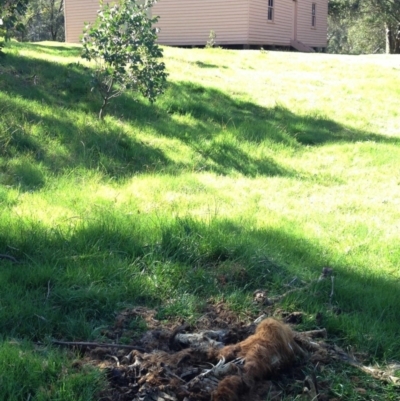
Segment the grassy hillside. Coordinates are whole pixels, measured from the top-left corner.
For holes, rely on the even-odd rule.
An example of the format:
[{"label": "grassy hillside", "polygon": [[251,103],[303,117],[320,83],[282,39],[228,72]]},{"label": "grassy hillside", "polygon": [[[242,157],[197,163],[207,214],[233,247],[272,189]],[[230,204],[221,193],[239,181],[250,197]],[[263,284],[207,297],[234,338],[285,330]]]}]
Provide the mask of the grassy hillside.
[{"label": "grassy hillside", "polygon": [[[47,344],[52,339],[77,340],[102,340],[102,330],[112,324],[116,313],[129,306],[144,305],[157,308],[160,320],[182,317],[191,322],[203,313],[206,301],[225,299],[231,308],[244,316],[256,312],[251,297],[256,288],[266,288],[272,295],[286,292],[288,283],[295,287],[318,277],[323,266],[330,266],[335,272],[334,296],[329,306],[330,282],[315,285],[307,292],[298,291],[284,299],[279,306],[289,311],[300,310],[306,315],[303,328],[327,327],[329,336],[383,364],[400,358],[399,307],[400,136],[400,59],[395,56],[341,56],[276,52],[181,49],[165,48],[165,61],[170,75],[167,93],[153,105],[128,93],[111,104],[104,122],[96,120],[101,101],[90,90],[90,66],[79,58],[80,48],[59,44],[12,44],[5,50],[6,56],[0,59],[0,254],[12,256],[19,264],[0,258],[0,331],[2,335],[0,373],[10,387],[0,393],[0,400],[89,400],[98,385],[99,373],[93,368],[77,373],[69,356]],[[349,385],[345,399],[359,399]]]}]

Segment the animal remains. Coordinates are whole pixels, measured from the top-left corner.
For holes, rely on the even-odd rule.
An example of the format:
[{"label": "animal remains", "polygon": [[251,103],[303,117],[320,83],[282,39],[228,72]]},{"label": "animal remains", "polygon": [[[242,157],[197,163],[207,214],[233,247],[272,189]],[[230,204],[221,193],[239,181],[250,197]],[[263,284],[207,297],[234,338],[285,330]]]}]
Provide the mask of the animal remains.
[{"label": "animal remains", "polygon": [[294,334],[290,327],[272,318],[269,318],[262,321],[258,326],[255,333],[240,343],[226,346],[220,350],[218,354],[222,361],[232,361],[237,367],[236,371],[222,379],[217,388],[212,394],[212,401],[239,401],[241,396],[254,386],[255,382],[262,379],[277,373],[280,370],[295,362],[296,357],[303,357],[306,353],[295,340]]},{"label": "animal remains", "polygon": [[[137,349],[121,359],[121,363],[111,370],[112,381],[117,381],[119,387],[129,388],[130,400],[139,401],[161,400],[178,401],[239,401],[249,396],[257,384],[269,379],[291,366],[306,355],[306,349],[312,349],[313,345],[307,338],[295,332],[287,325],[273,318],[267,318],[259,323],[254,332],[254,325],[244,327],[242,333],[233,333],[230,329],[209,330],[197,332],[186,332],[188,326],[182,326],[172,332],[161,331],[147,332],[141,342],[141,346],[150,352],[143,352]],[[235,336],[242,339],[242,341],[235,340]],[[224,345],[230,342],[236,342],[236,344]],[[156,346],[157,342],[163,347]]]}]

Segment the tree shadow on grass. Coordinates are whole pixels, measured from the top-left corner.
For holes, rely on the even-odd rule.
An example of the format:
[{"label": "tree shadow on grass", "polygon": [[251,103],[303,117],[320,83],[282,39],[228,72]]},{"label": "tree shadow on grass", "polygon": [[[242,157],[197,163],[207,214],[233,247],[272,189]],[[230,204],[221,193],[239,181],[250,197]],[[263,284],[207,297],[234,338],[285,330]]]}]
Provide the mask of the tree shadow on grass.
[{"label": "tree shadow on grass", "polygon": [[[336,255],[330,255],[313,240],[282,230],[249,228],[227,219],[215,219],[206,224],[189,218],[164,221],[162,225],[150,226],[147,216],[121,216],[115,211],[106,216],[89,216],[69,230],[68,235],[38,223],[0,231],[0,253],[9,253],[12,245],[12,255],[22,262],[18,269],[1,260],[0,278],[3,284],[0,293],[3,304],[0,327],[4,336],[29,337],[39,341],[48,336],[86,340],[85,335],[92,336],[95,327],[113,324],[114,313],[129,304],[161,307],[178,299],[178,294],[191,294],[200,306],[211,297],[222,296],[228,299],[239,291],[250,296],[255,289],[262,288],[280,294],[288,290],[283,286],[295,277],[301,278],[294,285],[302,288],[301,279],[316,279],[325,265],[333,268],[336,277],[333,304],[329,306],[330,280],[315,284],[307,292],[299,290],[287,298],[287,306],[303,310],[311,327],[321,326],[328,328],[329,338],[339,336],[349,343],[356,343],[377,358],[399,358],[400,343],[397,324],[400,314],[396,301],[399,288],[398,282],[367,273],[360,274],[345,263],[331,264]],[[219,281],[220,274],[227,274],[227,281]],[[45,325],[38,316],[45,316],[48,321]],[[318,312],[321,320],[313,320]],[[240,274],[233,273],[240,265]],[[242,308],[252,308],[250,303]]]},{"label": "tree shadow on grass", "polygon": [[[194,62],[198,67],[203,68],[217,68],[217,69],[221,68],[220,66],[215,64],[202,62],[203,61],[197,61],[195,62]],[[224,68],[226,68],[225,66]]]},{"label": "tree shadow on grass", "polygon": [[36,52],[42,53],[54,56],[71,57],[79,57],[82,52],[82,46],[70,45],[56,45],[57,42],[49,42],[45,43],[41,42],[35,43],[22,42],[24,43],[13,42],[11,46],[13,48],[26,50],[26,49],[35,51]]},{"label": "tree shadow on grass", "polygon": [[0,62],[0,70],[1,74],[0,87],[0,91],[13,97],[20,98],[31,101],[54,107],[55,112],[60,109],[70,109],[90,113],[96,111],[96,106],[93,101],[94,99],[90,94],[90,69],[79,63],[74,63],[64,64],[12,54],[7,54]]},{"label": "tree shadow on grass", "polygon": [[[21,154],[28,155],[56,174],[60,174],[64,170],[78,168],[100,171],[107,176],[118,179],[149,171],[176,174],[194,170],[211,171],[222,175],[239,174],[251,177],[260,176],[296,176],[296,171],[283,166],[276,162],[271,153],[262,152],[256,155],[254,145],[268,144],[300,149],[306,146],[343,142],[371,141],[399,144],[399,139],[351,129],[326,118],[298,115],[283,107],[265,108],[250,102],[238,100],[216,89],[187,82],[171,82],[166,93],[154,106],[142,100],[136,101],[129,94],[119,97],[110,107],[108,112],[111,117],[101,124],[96,118],[100,103],[95,93],[90,92],[90,69],[79,63],[64,64],[24,57],[10,53],[0,61],[0,103],[2,131],[0,143],[8,145],[2,147],[1,154],[6,159],[14,158]],[[136,138],[135,131],[149,132],[163,138],[177,140],[190,148],[197,159],[196,163],[172,160],[162,149]],[[51,109],[52,113],[44,112],[41,105]],[[0,166],[3,172],[6,168],[4,161]],[[52,144],[53,151],[49,152],[49,140]],[[42,45],[31,45],[36,49]],[[126,124],[130,126],[128,134]]]},{"label": "tree shadow on grass", "polygon": [[[56,119],[50,114],[45,114],[35,109],[30,109],[20,102],[8,99],[4,101],[0,97],[0,107],[3,111],[6,119],[9,115],[11,120],[17,114],[20,120],[11,128],[6,133],[5,145],[0,149],[0,155],[3,159],[0,169],[4,173],[3,184],[13,184],[18,183],[22,189],[31,189],[40,187],[30,180],[28,176],[33,176],[33,168],[39,173],[39,165],[48,170],[53,174],[60,175],[67,170],[78,169],[98,171],[109,177],[122,178],[133,174],[159,170],[172,163],[161,150],[144,144],[133,136],[129,135],[116,125],[109,124],[105,125],[95,121],[93,125],[89,122],[84,127],[72,120],[68,111],[59,111]],[[22,175],[12,167],[14,158],[25,160],[25,165],[31,165],[32,174]],[[30,124],[36,128],[36,132],[40,131],[40,135],[33,135],[30,129],[25,127]],[[49,146],[49,143],[56,143],[56,146]]]},{"label": "tree shadow on grass", "polygon": [[[90,70],[77,63],[66,66],[41,60],[25,59],[19,56],[7,55],[7,64],[3,69],[3,74],[9,78],[2,83],[1,88],[4,93],[12,93],[12,98],[3,96],[0,100],[0,107],[3,111],[3,119],[8,128],[7,150],[3,148],[3,154],[10,157],[19,153],[34,154],[36,160],[44,164],[56,174],[64,168],[83,168],[100,170],[107,175],[116,178],[121,178],[134,174],[149,171],[162,171],[175,174],[193,167],[172,161],[158,148],[146,145],[127,133],[120,125],[112,121],[101,123],[96,120],[98,101],[89,91]],[[109,110],[115,117],[130,116],[131,122],[139,129],[147,129],[151,127],[157,134],[172,138],[177,138],[192,148],[202,159],[197,169],[225,174],[236,172],[249,176],[261,175],[288,175],[293,173],[280,166],[270,157],[257,158],[244,151],[236,144],[229,143],[211,144],[207,147],[202,146],[201,139],[213,138],[214,125],[200,118],[193,124],[175,120],[179,112],[174,113],[159,106],[152,106],[143,102],[136,102],[128,96],[122,96]],[[44,145],[48,139],[55,140],[63,147],[64,153],[48,155]],[[73,119],[74,112],[89,114],[87,123],[83,126]],[[51,114],[41,112],[41,106],[47,106],[55,111]],[[35,127],[44,135],[33,135],[29,127]],[[192,96],[189,89],[183,96]],[[26,124],[22,130],[20,120]],[[16,114],[20,118],[19,122],[15,121]],[[173,92],[168,96],[176,96]],[[214,113],[214,118],[220,117]],[[35,75],[37,82],[32,79]],[[122,117],[125,121],[130,118]]]},{"label": "tree shadow on grass", "polygon": [[[270,108],[263,107],[251,102],[235,99],[216,89],[189,82],[175,82],[170,85],[167,95],[168,99],[162,102],[165,110],[169,113],[175,115],[189,115],[200,121],[212,121],[223,126],[235,127],[234,131],[238,139],[247,142],[259,143],[267,139],[273,142],[282,143],[288,146],[321,145],[337,142],[358,142],[373,141],[387,143],[400,144],[400,139],[359,130],[344,126],[328,118],[312,115],[299,115],[282,106],[277,106]],[[204,137],[208,137],[211,133],[203,132]]]}]

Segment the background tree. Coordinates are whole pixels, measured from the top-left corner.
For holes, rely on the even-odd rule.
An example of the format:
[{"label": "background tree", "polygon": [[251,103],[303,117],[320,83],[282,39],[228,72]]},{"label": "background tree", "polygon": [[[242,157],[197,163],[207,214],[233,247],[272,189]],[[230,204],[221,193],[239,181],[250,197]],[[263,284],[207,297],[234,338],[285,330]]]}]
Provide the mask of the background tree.
[{"label": "background tree", "polygon": [[20,21],[22,27],[17,30],[13,30],[13,34],[19,41],[42,41],[46,40],[61,41],[65,41],[64,16],[64,0],[29,0],[28,6],[25,14]]},{"label": "background tree", "polygon": [[166,80],[165,64],[159,60],[163,56],[161,48],[156,44],[157,32],[153,25],[157,22],[157,18],[151,18],[149,9],[156,1],[148,0],[145,4],[132,0],[121,0],[119,4],[111,6],[102,4],[96,21],[92,26],[86,25],[82,41],[84,49],[82,57],[89,60],[94,60],[96,64],[93,80],[93,88],[99,92],[102,98],[102,105],[98,117],[102,119],[104,111],[111,99],[121,95],[125,90],[129,90],[140,93],[152,102],[163,92]]},{"label": "background tree", "polygon": [[371,4],[371,9],[375,15],[380,16],[384,20],[386,39],[386,52],[394,54],[394,53],[399,54],[400,52],[400,0],[370,0]]},{"label": "background tree", "polygon": [[[0,36],[3,36],[7,41],[10,36],[10,31],[13,29],[21,29],[21,26],[19,20],[26,10],[28,2],[28,0],[0,0],[0,18],[2,23],[0,26]],[[1,41],[0,43],[0,53],[3,46]]]},{"label": "background tree", "polygon": [[400,53],[400,33],[399,29],[400,19],[400,1],[396,0],[331,0],[329,4],[328,31],[328,51],[336,53],[374,53],[379,52],[396,53]]}]

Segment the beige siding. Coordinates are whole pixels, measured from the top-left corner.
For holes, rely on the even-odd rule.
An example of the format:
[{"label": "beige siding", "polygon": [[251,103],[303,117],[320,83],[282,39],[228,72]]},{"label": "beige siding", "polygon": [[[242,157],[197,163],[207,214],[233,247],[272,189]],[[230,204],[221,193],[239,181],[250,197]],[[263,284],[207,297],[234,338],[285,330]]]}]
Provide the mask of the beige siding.
[{"label": "beige siding", "polygon": [[293,28],[293,24],[294,2],[290,0],[274,0],[274,16],[273,21],[268,21],[268,0],[250,0],[250,44],[269,45],[276,45],[289,46]]},{"label": "beige siding", "polygon": [[[314,47],[326,47],[327,43],[327,22],[328,0],[298,0],[298,22],[297,39],[307,45]],[[314,29],[311,25],[312,17],[312,3],[316,3],[316,26]]]},{"label": "beige siding", "polygon": [[[73,43],[78,43],[82,34],[85,23],[90,23],[94,22],[97,16],[97,12],[100,8],[100,0],[64,0],[65,20],[65,30],[66,42]],[[118,0],[104,0],[104,4],[112,4],[118,2]],[[140,2],[145,0],[139,0]]]},{"label": "beige siding", "polygon": [[65,0],[65,12],[66,42],[78,43],[83,32],[84,23],[89,22],[93,22],[96,18],[99,7],[99,0]]},{"label": "beige siding", "polygon": [[[217,44],[224,45],[234,44],[245,45],[277,45],[288,46],[291,39],[296,39],[307,45],[317,47],[326,47],[327,25],[327,14],[328,0],[274,0],[274,22],[267,21],[268,5],[268,0],[161,0],[153,7],[152,14],[160,16],[157,26],[161,29],[159,35],[159,43],[167,45],[206,45],[211,30],[215,31]],[[66,42],[79,42],[85,22],[94,22],[99,6],[99,0],[65,0],[65,14]],[[316,5],[316,28],[311,28],[311,9],[313,1]],[[295,9],[297,7],[297,29],[295,32]]]},{"label": "beige siding", "polygon": [[221,45],[228,44],[248,44],[248,28],[249,24],[248,9],[249,0],[160,0],[153,8],[153,16],[161,16],[157,25],[160,29],[159,36],[159,43],[167,45],[205,45],[209,37],[210,31],[214,30],[216,34],[216,42]]}]

